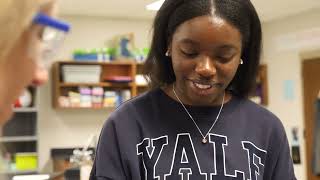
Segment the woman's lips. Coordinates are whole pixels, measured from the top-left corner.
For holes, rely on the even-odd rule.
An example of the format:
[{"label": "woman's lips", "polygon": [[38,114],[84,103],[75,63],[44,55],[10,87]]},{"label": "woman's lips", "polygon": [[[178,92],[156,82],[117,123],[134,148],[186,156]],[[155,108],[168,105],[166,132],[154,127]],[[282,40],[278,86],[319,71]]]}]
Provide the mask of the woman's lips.
[{"label": "woman's lips", "polygon": [[198,88],[202,90],[204,90],[212,88],[212,85],[201,84],[199,83],[193,82],[194,85]]},{"label": "woman's lips", "polygon": [[215,92],[216,88],[218,88],[222,85],[219,83],[213,83],[215,82],[207,83],[203,83],[190,80],[189,82],[190,82],[191,89],[193,90],[195,94],[202,96],[206,96],[211,95]]}]

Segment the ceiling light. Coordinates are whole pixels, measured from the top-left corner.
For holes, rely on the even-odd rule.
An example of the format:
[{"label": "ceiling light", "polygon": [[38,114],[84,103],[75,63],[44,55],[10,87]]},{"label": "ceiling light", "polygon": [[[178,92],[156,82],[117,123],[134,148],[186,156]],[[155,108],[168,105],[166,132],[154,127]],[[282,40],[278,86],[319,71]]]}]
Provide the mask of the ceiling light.
[{"label": "ceiling light", "polygon": [[165,0],[158,0],[146,6],[146,9],[149,10],[155,11],[159,10],[162,5],[163,4]]}]

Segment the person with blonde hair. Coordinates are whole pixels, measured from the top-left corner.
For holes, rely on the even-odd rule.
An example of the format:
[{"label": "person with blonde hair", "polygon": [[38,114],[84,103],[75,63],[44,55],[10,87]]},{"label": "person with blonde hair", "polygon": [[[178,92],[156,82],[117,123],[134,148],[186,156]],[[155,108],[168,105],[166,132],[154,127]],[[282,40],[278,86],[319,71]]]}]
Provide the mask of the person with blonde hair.
[{"label": "person with blonde hair", "polygon": [[[14,101],[18,98],[24,89],[29,86],[39,86],[43,84],[47,81],[48,77],[47,67],[49,66],[50,60],[55,53],[64,38],[64,35],[69,31],[70,27],[69,25],[53,18],[56,2],[55,0],[0,0],[0,87],[0,133],[3,126],[10,118],[13,113],[12,109]],[[3,162],[0,155],[0,172],[4,171]],[[4,148],[0,143],[0,152],[4,152]],[[0,175],[0,179],[8,179],[4,175]]]},{"label": "person with blonde hair", "polygon": [[0,86],[0,129],[12,115],[12,104],[19,96],[23,90],[25,88],[29,86],[39,86],[46,82],[48,78],[47,67],[52,56],[64,38],[64,34],[69,31],[70,26],[67,24],[53,18],[56,1],[52,0],[0,0]]}]

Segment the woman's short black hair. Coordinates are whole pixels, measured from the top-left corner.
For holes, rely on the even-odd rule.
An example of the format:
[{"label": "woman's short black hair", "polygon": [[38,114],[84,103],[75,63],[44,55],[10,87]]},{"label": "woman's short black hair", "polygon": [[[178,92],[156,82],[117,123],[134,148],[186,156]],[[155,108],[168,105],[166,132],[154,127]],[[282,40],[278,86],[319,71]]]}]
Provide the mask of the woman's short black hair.
[{"label": "woman's short black hair", "polygon": [[242,36],[242,48],[243,46],[241,57],[245,64],[240,65],[233,80],[232,80],[227,89],[232,91],[236,95],[242,97],[247,97],[251,91],[255,84],[260,58],[261,51],[262,47],[261,43],[262,39],[261,24],[259,18],[255,9],[249,0],[165,0],[165,1],[160,9],[157,13],[153,23],[153,35],[150,52],[145,63],[144,69],[145,75],[149,78],[151,87],[155,88],[165,86],[174,82],[175,81],[175,77],[170,57],[165,56],[167,49],[178,26],[186,21],[196,17],[207,15],[216,15],[230,23],[239,30]]}]

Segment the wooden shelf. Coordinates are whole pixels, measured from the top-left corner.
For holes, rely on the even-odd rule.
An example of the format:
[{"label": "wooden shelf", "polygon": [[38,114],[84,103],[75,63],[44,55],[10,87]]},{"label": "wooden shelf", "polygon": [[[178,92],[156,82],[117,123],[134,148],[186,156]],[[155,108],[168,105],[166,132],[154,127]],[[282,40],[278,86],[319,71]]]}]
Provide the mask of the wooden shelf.
[{"label": "wooden shelf", "polygon": [[102,109],[102,110],[111,108],[84,108],[78,107],[80,108],[66,107],[60,106],[58,100],[60,96],[68,96],[68,92],[73,91],[78,91],[78,87],[103,87],[104,90],[130,90],[131,97],[135,96],[139,93],[144,92],[142,91],[148,87],[145,85],[136,85],[135,81],[128,83],[107,82],[91,83],[67,83],[63,82],[62,71],[62,66],[67,65],[97,65],[101,66],[102,71],[100,76],[100,80],[110,76],[127,76],[134,80],[135,80],[135,77],[140,70],[143,64],[141,63],[137,63],[132,60],[119,60],[111,62],[92,62],[62,61],[56,62],[53,66],[52,72],[53,82],[52,86],[53,90],[52,99],[54,109]]},{"label": "wooden shelf", "polygon": [[69,65],[112,65],[116,66],[121,65],[133,65],[137,64],[133,61],[135,60],[125,59],[121,59],[123,60],[118,60],[110,62],[105,62],[89,61],[72,61],[74,60],[61,61],[58,63]]},{"label": "wooden shelf", "polygon": [[99,83],[59,83],[59,86],[62,87],[79,87],[83,86],[96,87],[120,87],[118,86],[123,87],[130,87],[134,86],[134,83],[114,83],[103,82]]}]

